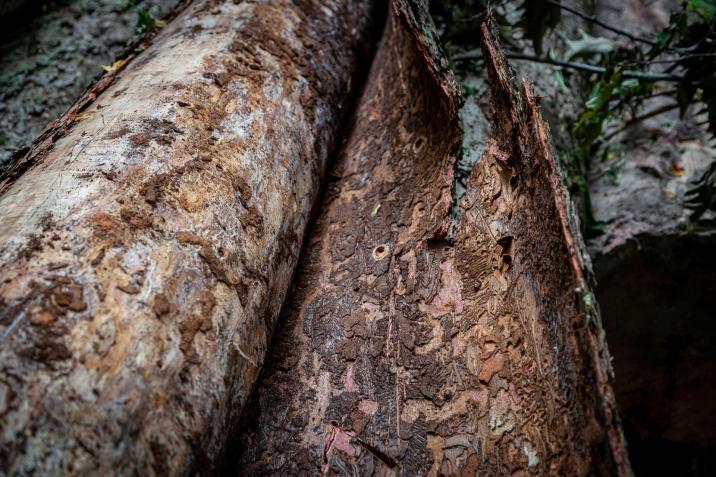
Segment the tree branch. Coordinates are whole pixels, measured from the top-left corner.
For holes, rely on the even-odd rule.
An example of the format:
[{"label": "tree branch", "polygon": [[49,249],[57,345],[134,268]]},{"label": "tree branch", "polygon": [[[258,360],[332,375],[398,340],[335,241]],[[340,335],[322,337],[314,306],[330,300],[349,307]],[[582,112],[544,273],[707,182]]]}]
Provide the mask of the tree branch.
[{"label": "tree branch", "polygon": [[[606,73],[607,69],[603,67],[585,63],[568,61],[557,60],[518,53],[510,52],[505,55],[507,58],[547,64],[593,73],[602,74]],[[684,82],[684,77],[667,73],[648,72],[629,70],[622,71],[622,77],[627,78],[633,78],[651,81]],[[473,50],[453,55],[452,60],[458,62],[472,60],[481,58],[481,54],[479,50]]]},{"label": "tree branch", "polygon": [[652,117],[657,116],[666,112],[679,108],[679,104],[669,104],[643,114],[639,116],[635,116],[628,120],[624,125],[624,126],[614,131],[607,135],[603,138],[604,142],[607,142],[618,134],[624,131],[634,125]]}]

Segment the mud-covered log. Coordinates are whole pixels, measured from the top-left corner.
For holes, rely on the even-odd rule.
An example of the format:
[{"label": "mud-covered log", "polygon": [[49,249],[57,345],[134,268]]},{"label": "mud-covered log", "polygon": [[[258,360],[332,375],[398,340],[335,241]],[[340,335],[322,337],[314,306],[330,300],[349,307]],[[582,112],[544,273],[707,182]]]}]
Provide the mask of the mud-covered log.
[{"label": "mud-covered log", "polygon": [[443,64],[427,30],[430,20],[418,3],[396,1],[353,125],[333,173],[326,202],[312,234],[251,405],[245,411],[240,468],[246,475],[628,475],[629,469],[610,384],[610,366],[597,311],[593,307],[565,197],[535,95],[527,81],[518,90],[488,29],[484,61],[491,78],[493,136],[480,163],[473,169],[457,223],[450,223],[454,163],[461,147],[455,86],[439,66]]},{"label": "mud-covered log", "polygon": [[373,8],[370,0],[241,1],[196,1],[159,34],[150,47],[119,73],[106,76],[66,115],[39,138],[0,187],[0,473],[6,475],[163,475],[210,471],[258,373],[269,336],[291,278],[328,155],[334,145],[363,58],[371,46]]}]

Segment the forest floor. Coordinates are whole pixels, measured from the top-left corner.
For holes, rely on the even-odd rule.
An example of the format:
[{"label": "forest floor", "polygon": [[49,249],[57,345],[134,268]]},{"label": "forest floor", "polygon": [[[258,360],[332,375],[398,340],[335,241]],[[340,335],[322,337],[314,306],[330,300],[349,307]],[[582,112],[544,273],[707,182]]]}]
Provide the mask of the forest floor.
[{"label": "forest floor", "polygon": [[[102,65],[110,65],[127,50],[130,41],[137,36],[138,13],[124,0],[57,0],[48,2],[27,2],[27,8],[0,20],[2,31],[0,35],[0,163],[5,162],[13,152],[32,141],[48,123],[60,117],[103,72]],[[178,0],[141,0],[136,4],[158,19],[164,17],[177,5]]]}]

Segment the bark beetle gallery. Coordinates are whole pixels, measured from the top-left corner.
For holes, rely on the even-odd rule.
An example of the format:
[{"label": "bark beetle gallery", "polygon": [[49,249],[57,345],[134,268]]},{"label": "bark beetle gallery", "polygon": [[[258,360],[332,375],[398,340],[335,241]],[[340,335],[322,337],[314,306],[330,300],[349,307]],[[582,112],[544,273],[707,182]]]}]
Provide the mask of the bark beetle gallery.
[{"label": "bark beetle gallery", "polygon": [[[206,2],[192,3],[120,74],[107,79],[34,143],[2,185],[0,315],[0,469],[6,474],[212,474],[223,459],[240,474],[311,475],[521,475],[630,474],[610,384],[611,370],[597,311],[587,305],[588,285],[544,123],[529,82],[517,85],[487,25],[483,30],[493,109],[493,135],[485,156],[472,172],[459,219],[452,220],[454,166],[462,148],[458,90],[437,41],[425,3],[415,0],[390,1],[384,32],[361,92],[359,71],[382,13],[370,0]],[[340,145],[322,203],[315,205],[331,151]],[[353,97],[357,103],[351,118],[343,118]],[[304,235],[307,243],[292,286]],[[317,218],[310,231],[307,225],[314,206]],[[229,435],[237,436],[238,444],[226,446]],[[342,119],[349,123],[340,140]]]},{"label": "bark beetle gallery", "polygon": [[72,125],[47,136],[25,160],[33,165],[0,198],[3,283],[0,287],[3,303],[1,364],[3,389],[2,461],[9,474],[143,473],[151,467],[157,474],[189,472],[193,463],[216,460],[226,433],[252,387],[299,254],[300,243],[342,115],[349,102],[351,84],[374,17],[369,0],[325,2],[197,2],[183,13],[85,110],[71,118]]}]

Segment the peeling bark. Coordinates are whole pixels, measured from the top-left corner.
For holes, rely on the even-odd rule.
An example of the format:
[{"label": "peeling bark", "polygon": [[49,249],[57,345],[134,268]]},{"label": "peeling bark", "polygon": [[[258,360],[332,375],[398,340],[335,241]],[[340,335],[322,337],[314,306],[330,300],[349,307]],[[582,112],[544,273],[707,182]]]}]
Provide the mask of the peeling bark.
[{"label": "peeling bark", "polygon": [[153,44],[120,73],[105,77],[69,113],[39,138],[3,185],[0,200],[0,439],[0,472],[9,475],[81,475],[184,474],[193,470],[209,473],[233,421],[240,411],[262,363],[268,338],[289,284],[328,154],[333,147],[362,56],[369,50],[373,8],[370,0],[226,1],[197,1],[160,33]]},{"label": "peeling bark", "polygon": [[594,307],[551,148],[548,129],[528,81],[518,90],[489,29],[484,29],[486,66],[491,80],[494,134],[480,163],[472,170],[459,221],[449,236],[453,168],[461,147],[457,91],[430,36],[430,21],[422,2],[396,1],[352,126],[338,160],[322,211],[313,230],[251,406],[245,411],[239,472],[249,475],[630,475],[611,387],[611,369],[598,313]]}]

